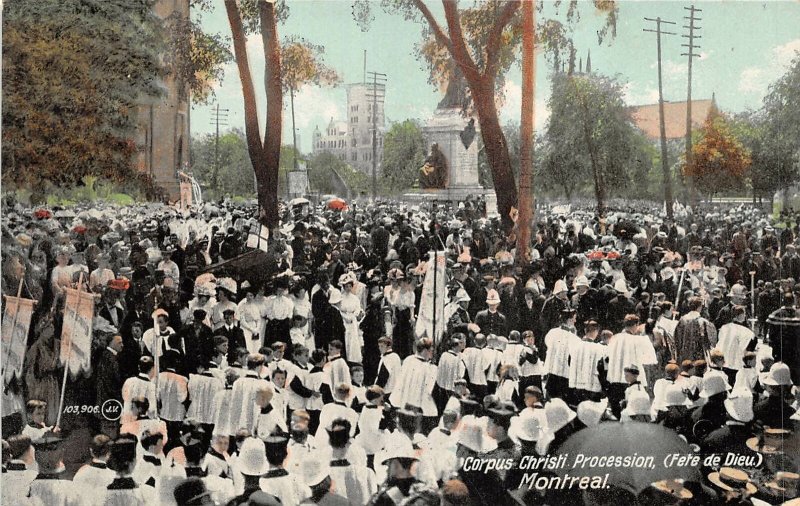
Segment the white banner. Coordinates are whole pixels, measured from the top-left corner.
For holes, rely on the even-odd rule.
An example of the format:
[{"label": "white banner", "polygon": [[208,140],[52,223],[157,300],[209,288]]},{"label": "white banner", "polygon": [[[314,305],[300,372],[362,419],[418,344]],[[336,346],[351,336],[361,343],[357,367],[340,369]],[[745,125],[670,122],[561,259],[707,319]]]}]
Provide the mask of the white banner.
[{"label": "white banner", "polygon": [[22,379],[22,370],[30,324],[35,300],[7,296],[5,309],[2,322],[2,352],[4,372],[4,384],[8,384],[14,376]]},{"label": "white banner", "polygon": [[61,339],[60,360],[61,365],[68,363],[69,373],[75,377],[82,371],[89,371],[91,366],[92,329],[94,306],[94,297],[91,293],[68,288],[66,292],[63,327]]},{"label": "white banner", "polygon": [[[436,252],[436,269],[432,269],[433,261],[433,253],[429,253],[431,258],[428,262],[423,286],[419,312],[416,324],[415,333],[418,338],[431,337],[437,346],[439,339],[446,330],[447,323],[444,309],[447,302],[447,286],[446,261],[444,252]],[[435,315],[435,333],[434,330],[434,313]]]},{"label": "white banner", "polygon": [[268,249],[269,229],[260,224],[253,227],[250,232],[246,244],[246,248],[259,249],[267,253]]}]

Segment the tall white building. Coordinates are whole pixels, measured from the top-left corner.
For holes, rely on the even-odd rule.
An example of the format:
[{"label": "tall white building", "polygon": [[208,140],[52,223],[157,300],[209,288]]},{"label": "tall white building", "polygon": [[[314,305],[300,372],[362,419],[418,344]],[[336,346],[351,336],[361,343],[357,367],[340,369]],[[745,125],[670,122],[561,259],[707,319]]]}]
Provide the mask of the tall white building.
[{"label": "tall white building", "polygon": [[[372,172],[373,156],[372,136],[373,120],[373,83],[359,83],[347,85],[347,121],[337,121],[332,118],[323,132],[316,126],[313,136],[312,152],[316,154],[322,152],[330,152],[356,169],[368,174]],[[385,119],[383,101],[385,93],[385,85],[377,84],[377,101],[375,123],[377,128],[376,145],[377,165],[379,171],[383,153],[383,139],[385,131]]]}]

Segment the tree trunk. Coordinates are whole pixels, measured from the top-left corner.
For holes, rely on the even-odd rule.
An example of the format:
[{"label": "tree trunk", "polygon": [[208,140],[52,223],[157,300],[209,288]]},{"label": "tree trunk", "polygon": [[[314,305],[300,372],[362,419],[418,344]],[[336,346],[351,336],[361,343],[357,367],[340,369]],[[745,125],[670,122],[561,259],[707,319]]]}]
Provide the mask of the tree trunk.
[{"label": "tree trunk", "polygon": [[[258,121],[255,92],[246,49],[246,39],[237,0],[225,0],[225,6],[231,28],[235,57],[243,93],[245,121],[245,131],[248,150],[256,181],[258,198],[261,211],[259,218],[262,223],[267,224],[264,220],[264,213],[265,205],[269,200],[269,194],[267,190],[270,184],[269,172],[261,139]],[[277,215],[277,193],[275,195],[275,215]],[[276,184],[273,192],[277,191]]]},{"label": "tree trunk", "polygon": [[280,48],[278,37],[274,3],[263,0],[259,0],[259,6],[262,34],[262,41],[266,58],[265,83],[267,106],[264,152],[266,175],[265,180],[266,188],[259,188],[259,201],[263,222],[269,229],[273,230],[277,228],[279,223],[278,208],[278,180],[281,142],[283,99],[281,81],[282,74]]},{"label": "tree trunk", "polygon": [[589,118],[588,105],[586,104],[585,97],[581,95],[580,102],[585,115],[583,123],[584,137],[590,157],[594,182],[598,216],[602,218],[605,217],[605,204],[606,194],[604,178],[601,169],[597,160],[596,152],[589,128],[588,122]]},{"label": "tree trunk", "polygon": [[533,169],[533,150],[534,108],[536,60],[534,52],[535,36],[535,16],[533,0],[525,0],[522,4],[523,29],[522,54],[522,83],[520,139],[519,198],[519,212],[516,251],[516,263],[520,266],[527,265],[530,261],[530,244],[531,224],[533,217],[533,196],[532,191]]},{"label": "tree trunk", "polygon": [[494,79],[485,79],[480,83],[468,82],[472,91],[472,98],[476,108],[488,162],[491,169],[494,186],[497,196],[498,210],[505,230],[510,230],[513,225],[510,215],[511,208],[517,205],[517,190],[512,168],[506,139],[501,127],[495,103],[494,92]]}]

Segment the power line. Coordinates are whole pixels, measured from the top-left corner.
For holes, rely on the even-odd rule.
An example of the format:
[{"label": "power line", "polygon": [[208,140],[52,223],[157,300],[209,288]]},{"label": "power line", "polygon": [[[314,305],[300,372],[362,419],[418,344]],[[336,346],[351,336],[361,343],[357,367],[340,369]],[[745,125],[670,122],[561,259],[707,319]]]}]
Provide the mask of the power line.
[{"label": "power line", "polygon": [[214,159],[214,168],[212,180],[212,186],[215,192],[217,190],[219,167],[219,155],[218,151],[219,139],[219,129],[220,125],[224,126],[228,125],[227,121],[228,117],[229,109],[221,109],[217,103],[215,107],[212,111],[212,125],[215,125],[215,136]]},{"label": "power line", "polygon": [[[702,28],[695,23],[702,20],[702,18],[697,18],[695,14],[703,11],[692,6],[683,8],[689,11],[689,16],[684,16],[684,19],[688,20],[689,24],[682,26],[688,30],[688,34],[682,34],[682,37],[688,39],[688,44],[681,44],[681,46],[687,48],[685,53],[681,53],[681,56],[688,56],[688,62],[687,108],[686,126],[685,149],[685,155],[686,167],[690,166],[692,159],[692,144],[691,140],[692,118],[692,76],[693,58],[701,56],[693,51],[697,49],[701,47],[694,44],[695,39],[703,38],[694,32]],[[694,183],[689,177],[691,204],[694,206],[696,199],[696,191]]]},{"label": "power line", "polygon": [[662,84],[662,62],[661,39],[661,35],[677,35],[673,32],[663,31],[661,26],[662,24],[675,25],[675,22],[663,20],[659,17],[654,19],[645,17],[644,20],[656,23],[656,29],[642,29],[646,32],[656,33],[657,39],[658,77],[659,107],[659,116],[662,166],[663,177],[665,206],[668,219],[672,220],[673,216],[672,203],[673,199],[672,192],[671,177],[667,157],[668,157],[664,113],[663,87]]}]

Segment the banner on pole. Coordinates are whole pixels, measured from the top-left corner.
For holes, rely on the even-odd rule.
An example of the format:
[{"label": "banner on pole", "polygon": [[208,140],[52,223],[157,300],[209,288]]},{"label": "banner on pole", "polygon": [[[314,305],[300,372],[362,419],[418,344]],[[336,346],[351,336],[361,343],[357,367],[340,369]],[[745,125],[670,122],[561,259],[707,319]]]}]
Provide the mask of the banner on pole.
[{"label": "banner on pole", "polygon": [[247,248],[256,249],[260,249],[267,253],[268,249],[269,229],[260,224],[258,224],[253,227],[249,233],[246,245]]},{"label": "banner on pole", "polygon": [[[427,264],[427,268],[423,285],[420,307],[415,329],[415,333],[418,338],[425,337],[432,338],[437,345],[440,337],[445,333],[447,324],[444,308],[448,301],[447,296],[446,258],[444,252],[436,252],[436,269],[433,268],[433,252]],[[434,313],[435,315],[435,332],[434,329]]]},{"label": "banner on pole", "polygon": [[8,384],[14,376],[21,378],[29,330],[35,301],[17,297],[7,296],[5,309],[2,321],[2,356],[5,361],[3,365],[4,369],[4,384]]},{"label": "banner on pole", "polygon": [[92,327],[94,307],[94,297],[91,293],[69,288],[66,291],[66,298],[63,327],[61,339],[60,358],[61,365],[68,364],[68,368],[71,375],[76,376],[82,371],[89,371],[91,364]]}]

